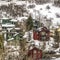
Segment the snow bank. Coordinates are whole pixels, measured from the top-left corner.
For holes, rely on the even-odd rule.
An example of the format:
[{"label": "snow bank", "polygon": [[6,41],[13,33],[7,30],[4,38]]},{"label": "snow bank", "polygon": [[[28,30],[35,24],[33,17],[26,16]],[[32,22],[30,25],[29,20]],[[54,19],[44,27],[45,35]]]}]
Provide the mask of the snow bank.
[{"label": "snow bank", "polygon": [[55,60],[60,60],[60,58],[55,58]]}]

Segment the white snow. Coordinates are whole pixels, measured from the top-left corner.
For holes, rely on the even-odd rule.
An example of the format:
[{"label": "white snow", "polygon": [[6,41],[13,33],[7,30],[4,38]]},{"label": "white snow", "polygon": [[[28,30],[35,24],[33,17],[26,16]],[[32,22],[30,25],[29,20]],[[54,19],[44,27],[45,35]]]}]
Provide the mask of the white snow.
[{"label": "white snow", "polygon": [[60,55],[60,53],[57,52],[56,55]]},{"label": "white snow", "polygon": [[46,42],[45,50],[43,51],[53,51],[54,49],[52,47],[54,43],[54,39],[51,37],[50,36],[50,40]]},{"label": "white snow", "polygon": [[9,6],[7,5],[11,3],[10,2],[2,1],[0,1],[0,6],[4,5]]},{"label": "white snow", "polygon": [[60,60],[60,58],[55,58],[55,60]]},{"label": "white snow", "polygon": [[12,28],[16,26],[13,24],[2,24],[2,27],[9,27],[7,28],[11,27]]},{"label": "white snow", "polygon": [[39,46],[40,42],[38,40],[34,40],[35,45]]},{"label": "white snow", "polygon": [[10,38],[10,39],[7,40],[9,41],[14,40],[14,38]]},{"label": "white snow", "polygon": [[16,19],[20,22],[24,22],[22,21],[25,20],[29,17],[19,17]]},{"label": "white snow", "polygon": [[13,19],[12,18],[11,22],[17,22],[17,20]]},{"label": "white snow", "polygon": [[13,3],[15,3],[15,5],[25,5],[26,3],[26,1],[17,1]]},{"label": "white snow", "polygon": [[60,18],[54,18],[54,20],[52,20],[53,24],[58,25],[56,24],[60,24]]},{"label": "white snow", "polygon": [[59,52],[60,48],[58,48],[54,51],[56,52]]},{"label": "white snow", "polygon": [[[14,1],[16,2],[12,1],[14,2],[11,1],[11,3],[13,3],[17,5],[22,5],[26,4],[26,8],[28,12],[28,14],[31,14],[33,18],[33,19],[37,19],[38,20],[37,18],[39,18],[39,16],[41,16],[41,18],[45,17],[45,15],[48,20],[51,19],[53,24],[51,25],[56,26],[58,22],[59,25],[60,23],[60,16],[59,19],[56,15],[56,12],[59,16],[60,14],[60,8],[58,7],[53,6],[52,3],[43,4],[41,5],[36,5],[35,3],[35,8],[31,9],[30,9],[27,7],[31,4],[27,2],[27,5],[25,1]],[[46,43],[45,50],[43,51],[49,51],[53,50],[52,45],[53,47],[54,41],[54,39],[50,37],[50,40],[47,42]],[[31,35],[31,41],[33,41],[33,45],[34,44],[38,47],[39,46],[43,46],[43,42],[37,40],[33,40],[33,33],[31,32],[30,31]],[[23,22],[23,20],[25,20],[29,17],[24,17],[26,16],[22,17],[17,17],[17,19],[16,20],[14,19],[10,20],[13,22],[17,22],[18,21],[19,22]],[[2,24],[2,27],[9,27],[7,28],[11,27],[11,28],[16,26],[13,24]],[[7,46],[7,48],[10,47],[10,49],[17,50],[19,50],[20,47],[18,45],[15,49],[15,46]],[[0,5],[7,5],[7,7],[9,3],[10,5],[10,2],[5,3],[7,2],[0,2]],[[25,32],[25,36],[24,34],[23,38],[27,38],[28,41],[28,33],[30,32]],[[6,12],[3,13],[3,18],[1,19],[10,19],[6,17],[4,17],[4,14],[6,14]],[[58,56],[60,53],[59,53],[56,51],[59,51],[59,47],[58,49],[54,50],[55,51]],[[6,40],[5,42],[4,40],[4,46],[8,45],[7,44]],[[46,8],[49,4],[50,9],[46,9]],[[13,53],[19,55],[19,53],[17,52],[15,52]],[[9,38],[9,41],[14,39],[15,38],[11,38],[10,40]],[[42,19],[43,21],[41,21],[45,23],[44,20],[45,19]],[[14,28],[17,30],[19,30],[19,28]],[[15,35],[16,36],[18,33],[15,34]],[[59,57],[58,60],[60,59]],[[57,58],[55,59],[57,60]],[[25,14],[26,14],[26,13],[25,12]],[[10,29],[9,28],[9,30],[10,30]],[[31,42],[31,44],[32,44],[32,43]],[[31,48],[32,50],[32,47]],[[39,15],[39,14],[40,14],[40,15]]]},{"label": "white snow", "polygon": [[[55,26],[58,22],[60,25],[60,16],[58,19],[56,16],[56,12],[59,16],[60,14],[60,8],[58,7],[53,6],[53,3],[49,3],[38,5],[34,3],[30,3],[25,1],[17,1],[5,2],[6,1],[2,2],[1,0],[0,5],[4,5],[2,4],[7,5],[9,5],[7,4],[13,3],[17,5],[21,5],[26,4],[26,8],[29,14],[31,14],[33,18],[39,20],[36,18],[39,18],[39,13],[41,17],[42,16],[46,16],[48,18],[46,19],[51,19],[52,17],[52,20],[53,24],[51,25]],[[28,19],[24,17],[19,17],[16,19],[20,22],[24,19]],[[31,9],[28,8],[29,5],[35,5],[35,8]],[[49,8],[51,9],[46,9],[47,6],[51,7]],[[17,21],[13,20],[11,21],[15,22]],[[4,17],[4,19],[5,19],[5,18]]]},{"label": "white snow", "polygon": [[50,37],[49,44],[51,47],[52,47],[55,42],[54,43],[54,38]]},{"label": "white snow", "polygon": [[27,38],[28,36],[28,32],[25,32],[25,36],[24,34],[23,38]]},{"label": "white snow", "polygon": [[4,41],[4,46],[7,46],[7,41]]},{"label": "white snow", "polygon": [[19,56],[19,52],[17,51],[13,52],[14,55]]},{"label": "white snow", "polygon": [[20,28],[15,28],[15,30],[20,30]]},{"label": "white snow", "polygon": [[[32,16],[32,17],[36,19],[39,15],[40,13],[40,16],[46,16],[48,18],[46,19],[51,19],[53,24],[52,23],[53,26],[57,24],[57,21],[60,25],[60,17],[58,18],[57,19],[56,13],[60,15],[60,8],[58,7],[53,6],[52,3],[46,3],[48,4],[36,5],[34,9],[27,9]],[[47,6],[51,7],[49,8],[51,9],[46,9]],[[41,10],[40,11],[40,9],[41,9]]]},{"label": "white snow", "polygon": [[52,48],[48,45],[48,42],[46,42],[45,50],[43,51],[48,51]]},{"label": "white snow", "polygon": [[8,32],[9,32],[14,28],[7,28]]},{"label": "white snow", "polygon": [[7,17],[3,17],[2,19],[6,20],[10,18]]}]

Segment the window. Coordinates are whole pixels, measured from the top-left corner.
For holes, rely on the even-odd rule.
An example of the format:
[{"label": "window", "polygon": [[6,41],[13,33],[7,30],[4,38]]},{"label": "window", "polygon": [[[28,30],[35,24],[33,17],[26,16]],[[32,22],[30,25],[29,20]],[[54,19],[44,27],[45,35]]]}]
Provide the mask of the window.
[{"label": "window", "polygon": [[34,50],[34,53],[36,53],[36,50]]},{"label": "window", "polygon": [[45,32],[41,32],[42,37],[43,36],[47,34]]},{"label": "window", "polygon": [[33,60],[36,60],[37,56],[36,54],[36,50],[34,50],[33,55]]}]

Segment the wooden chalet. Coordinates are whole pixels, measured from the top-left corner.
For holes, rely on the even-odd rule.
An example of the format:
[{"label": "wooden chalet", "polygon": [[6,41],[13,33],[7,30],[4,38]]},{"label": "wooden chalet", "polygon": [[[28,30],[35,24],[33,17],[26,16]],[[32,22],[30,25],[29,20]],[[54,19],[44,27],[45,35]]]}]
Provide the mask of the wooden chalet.
[{"label": "wooden chalet", "polygon": [[28,51],[28,57],[29,57],[33,60],[42,60],[42,50],[36,47],[33,47],[32,49]]},{"label": "wooden chalet", "polygon": [[35,29],[37,30],[33,30],[33,39],[36,40],[41,40],[39,41],[44,40],[49,40],[49,38],[50,34],[49,36],[50,32],[46,27],[43,27],[39,30]]}]

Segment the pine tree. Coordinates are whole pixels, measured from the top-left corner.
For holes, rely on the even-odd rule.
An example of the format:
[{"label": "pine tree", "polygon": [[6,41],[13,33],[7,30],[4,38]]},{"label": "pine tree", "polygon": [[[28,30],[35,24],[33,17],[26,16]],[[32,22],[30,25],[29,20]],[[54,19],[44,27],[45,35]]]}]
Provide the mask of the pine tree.
[{"label": "pine tree", "polygon": [[2,35],[0,35],[0,55],[4,50],[3,39]]},{"label": "pine tree", "polygon": [[33,27],[33,20],[31,16],[32,15],[30,15],[27,20],[26,23],[26,30],[28,31],[32,29]]},{"label": "pine tree", "polygon": [[55,37],[54,37],[56,42],[60,41],[59,40],[59,35],[57,29],[55,31]]}]

